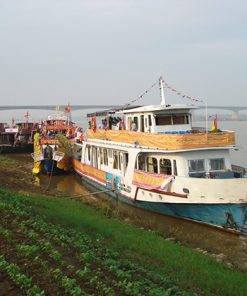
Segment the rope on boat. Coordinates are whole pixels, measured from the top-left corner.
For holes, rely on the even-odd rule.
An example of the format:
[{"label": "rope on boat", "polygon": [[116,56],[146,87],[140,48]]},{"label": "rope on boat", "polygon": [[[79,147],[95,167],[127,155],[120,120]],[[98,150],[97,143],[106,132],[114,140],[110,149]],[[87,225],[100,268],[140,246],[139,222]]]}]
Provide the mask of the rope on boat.
[{"label": "rope on boat", "polygon": [[71,199],[79,197],[84,197],[98,194],[103,193],[111,192],[115,192],[117,190],[113,189],[106,189],[108,190],[103,190],[99,191],[91,192],[84,194],[80,195],[70,196],[67,198]]},{"label": "rope on boat", "polygon": [[54,163],[54,158],[52,162],[52,167],[50,175],[48,184],[45,190],[48,191],[51,183],[52,173],[53,175]]}]

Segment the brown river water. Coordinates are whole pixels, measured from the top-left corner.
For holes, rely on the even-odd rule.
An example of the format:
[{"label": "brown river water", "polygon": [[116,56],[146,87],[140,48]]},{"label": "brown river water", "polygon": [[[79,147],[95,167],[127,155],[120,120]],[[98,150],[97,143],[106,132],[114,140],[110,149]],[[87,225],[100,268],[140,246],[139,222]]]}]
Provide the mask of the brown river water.
[{"label": "brown river water", "polygon": [[[218,261],[222,261],[231,266],[239,268],[247,272],[247,237],[237,235],[220,230],[216,228],[185,220],[154,213],[125,204],[121,202],[117,201],[105,194],[92,194],[96,189],[91,188],[84,184],[80,178],[71,173],[70,175],[58,176],[45,176],[35,177],[34,184],[38,187],[45,189],[49,186],[50,191],[59,196],[76,197],[87,203],[92,204],[93,206],[110,209],[111,214],[122,219],[127,223],[131,223],[136,225],[140,228],[144,228],[150,231],[155,231],[162,235],[165,239],[175,241],[181,244],[213,257]],[[240,165],[247,167],[247,162],[245,157],[247,150],[247,144],[243,141],[247,141],[246,135],[238,144],[242,147],[239,158],[234,151],[233,157],[234,163]],[[32,160],[30,156],[26,154],[12,154],[11,157],[21,160],[25,159],[31,165]],[[245,128],[247,122],[239,122],[242,137],[247,131]],[[227,126],[233,123],[226,123]]]}]

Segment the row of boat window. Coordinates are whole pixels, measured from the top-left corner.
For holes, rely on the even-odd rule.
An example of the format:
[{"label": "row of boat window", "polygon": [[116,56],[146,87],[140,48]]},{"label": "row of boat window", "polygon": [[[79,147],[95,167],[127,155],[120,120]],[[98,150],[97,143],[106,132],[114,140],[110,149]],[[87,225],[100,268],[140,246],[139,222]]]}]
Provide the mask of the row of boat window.
[{"label": "row of boat window", "polygon": [[160,158],[159,161],[156,157],[148,156],[147,156],[143,154],[139,154],[136,162],[135,167],[136,169],[151,173],[156,173],[168,175],[177,175],[177,167],[176,160],[172,160],[164,158]]},{"label": "row of boat window", "polygon": [[[85,162],[87,163],[89,162],[92,166],[96,168],[100,168],[102,166],[100,165],[108,166],[108,167],[112,166],[113,169],[117,170],[121,170],[125,173],[128,163],[129,158],[128,157],[128,153],[121,151],[110,149],[98,147],[87,145],[86,147],[86,151]],[[110,161],[111,159],[111,163],[110,165]]]},{"label": "row of boat window", "polygon": [[[154,115],[155,124],[156,126],[173,125],[180,125],[189,124],[189,116],[188,114],[184,114],[178,115],[172,114],[170,115]],[[128,129],[133,130],[137,130],[144,131],[144,126],[145,124],[145,129],[152,126],[152,119],[151,115],[146,116],[144,122],[144,115],[139,115],[141,116],[136,116],[130,117],[132,116],[127,117],[128,127]]]},{"label": "row of boat window", "polygon": [[190,160],[188,161],[189,167],[189,176],[194,177],[204,177],[205,173],[207,170],[206,166],[208,166],[208,168],[209,172],[222,171],[226,169],[225,162],[224,158],[219,158],[215,159],[200,159]]},{"label": "row of boat window", "polygon": [[[123,171],[124,174],[128,165],[129,157],[127,152],[110,149],[91,146],[87,145],[86,149],[85,162],[91,165],[96,168],[100,168],[102,165],[110,167],[110,166],[115,170]],[[135,165],[135,169],[141,170],[146,172],[158,174],[173,175],[177,175],[177,164],[175,159],[171,160],[166,158],[157,158],[153,156],[146,155],[142,153],[138,155]],[[222,171],[226,169],[225,164],[224,158],[215,158],[213,159],[198,159],[188,160],[189,176],[195,177],[199,174],[203,174],[207,171],[206,166],[211,172],[218,171]]]},{"label": "row of boat window", "polygon": [[174,125],[189,124],[189,116],[187,115],[168,115],[164,116],[160,115],[156,115],[158,116],[155,116],[155,121],[157,126],[162,125]]}]

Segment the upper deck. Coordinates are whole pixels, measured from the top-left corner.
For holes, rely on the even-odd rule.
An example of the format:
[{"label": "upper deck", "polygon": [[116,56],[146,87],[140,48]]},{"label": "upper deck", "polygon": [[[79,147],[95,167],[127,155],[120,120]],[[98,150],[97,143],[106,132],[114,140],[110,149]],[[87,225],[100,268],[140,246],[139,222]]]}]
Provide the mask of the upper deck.
[{"label": "upper deck", "polygon": [[[171,150],[178,150],[202,148],[223,147],[233,147],[235,144],[235,132],[229,131],[222,131],[217,129],[208,132],[207,127],[201,128],[193,128],[192,121],[192,115],[191,110],[199,108],[193,105],[181,104],[174,105],[166,104],[163,91],[162,78],[160,78],[161,101],[159,105],[150,105],[134,108],[130,108],[116,111],[112,110],[103,114],[103,112],[100,113],[101,118],[96,118],[97,114],[90,114],[91,120],[89,128],[87,132],[87,137],[91,139],[106,140],[122,143],[134,144],[137,146]],[[105,118],[101,119],[104,114]]]}]

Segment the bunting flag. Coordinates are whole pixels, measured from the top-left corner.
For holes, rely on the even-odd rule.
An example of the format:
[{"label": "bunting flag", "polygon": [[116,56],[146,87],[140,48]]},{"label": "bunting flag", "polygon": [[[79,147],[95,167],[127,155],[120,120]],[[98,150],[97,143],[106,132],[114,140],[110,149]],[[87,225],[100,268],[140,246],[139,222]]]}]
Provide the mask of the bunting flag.
[{"label": "bunting flag", "polygon": [[[205,103],[205,101],[204,99],[200,99],[189,96],[184,94],[177,90],[166,82],[167,81],[162,80],[163,84],[164,82],[164,87],[170,90],[175,93],[179,96],[183,98],[188,99],[194,102],[198,102]],[[138,97],[137,98],[132,100],[123,107],[123,109],[127,108],[128,107],[132,104],[141,99],[157,84],[160,82],[158,81],[156,81],[149,89],[144,92]]]},{"label": "bunting flag", "polygon": [[159,81],[157,81],[153,84],[152,84],[150,88],[144,92],[138,97],[137,98],[132,100],[123,107],[124,110],[126,108],[135,102],[143,98],[143,96],[147,94],[156,84],[158,84]]},{"label": "bunting flag", "polygon": [[174,88],[168,84],[168,83],[163,80],[164,85],[166,88],[171,90],[171,91],[176,93],[177,95],[195,102],[200,102],[204,103],[205,101],[206,100],[195,98],[194,98],[190,96],[183,94],[179,91],[178,91]]}]

